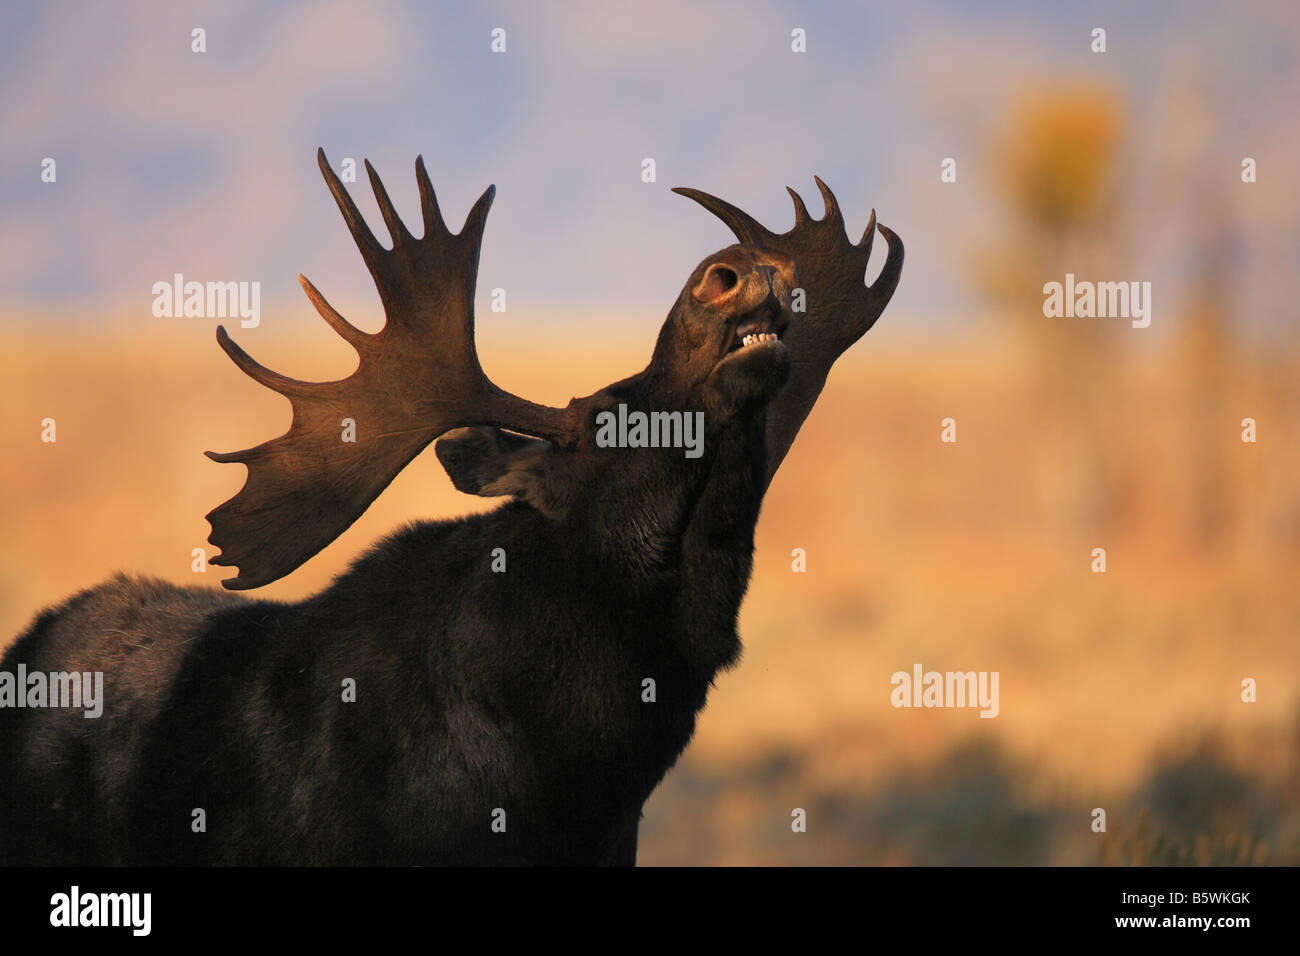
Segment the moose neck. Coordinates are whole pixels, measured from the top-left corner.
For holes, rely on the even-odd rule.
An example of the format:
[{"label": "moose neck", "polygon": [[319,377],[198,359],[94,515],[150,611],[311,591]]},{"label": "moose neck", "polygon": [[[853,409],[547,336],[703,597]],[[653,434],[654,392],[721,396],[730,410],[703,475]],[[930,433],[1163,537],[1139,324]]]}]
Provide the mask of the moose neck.
[{"label": "moose neck", "polygon": [[[611,460],[601,484],[572,518],[595,530],[594,542],[601,560],[625,569],[632,594],[650,602],[664,601],[671,621],[668,638],[677,642],[683,657],[705,680],[735,660],[740,649],[735,624],[752,565],[753,536],[766,483],[765,412],[761,406],[724,416],[706,408],[683,410],[686,415],[702,410],[707,423],[701,456],[688,458],[680,448],[606,449],[604,454],[627,457],[625,461]],[[617,388],[617,401],[634,410],[681,408],[680,399],[661,389],[648,376],[639,376]]]},{"label": "moose neck", "polygon": [[681,568],[674,603],[679,622],[673,633],[682,639],[684,653],[698,669],[711,675],[735,662],[741,649],[736,627],[738,612],[750,577],[756,525],[766,484],[765,411],[730,423],[718,435],[716,459],[700,494],[696,497],[680,542]]}]

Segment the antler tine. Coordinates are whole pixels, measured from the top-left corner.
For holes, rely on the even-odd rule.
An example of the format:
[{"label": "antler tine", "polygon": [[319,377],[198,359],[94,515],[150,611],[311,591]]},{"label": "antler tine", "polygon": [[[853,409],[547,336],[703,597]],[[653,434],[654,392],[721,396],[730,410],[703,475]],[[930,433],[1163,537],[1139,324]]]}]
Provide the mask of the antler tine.
[{"label": "antler tine", "polygon": [[810,220],[810,215],[806,206],[800,195],[791,187],[785,187],[792,198],[795,209],[795,226],[797,227]]},{"label": "antler tine", "polygon": [[288,397],[304,396],[310,393],[316,388],[316,384],[290,378],[265,367],[255,360],[230,337],[223,326],[218,326],[216,335],[219,345],[242,371],[260,384]]},{"label": "antler tine", "polygon": [[395,247],[413,238],[398,215],[379,176],[369,160],[365,158],[364,163],[382,216],[393,240]]},{"label": "antler tine", "polygon": [[298,278],[301,286],[312,304],[320,314],[337,334],[359,351],[373,339],[372,335],[357,328],[333,308],[322,295],[306,277],[299,273]]},{"label": "antler tine", "polygon": [[872,296],[878,303],[880,311],[887,304],[900,280],[904,257],[904,247],[897,234],[884,225],[876,226],[887,240],[889,250],[885,264],[876,280],[868,289]]},{"label": "antler tine", "polygon": [[468,213],[465,222],[457,236],[480,238],[485,227],[486,218],[494,200],[496,189],[495,185],[489,185]]},{"label": "antler tine", "polygon": [[865,230],[862,239],[854,246],[863,250],[863,257],[864,261],[869,260],[870,255],[876,230],[876,210],[872,208],[869,221]]},{"label": "antler tine", "polygon": [[449,234],[439,208],[435,192],[428,176],[422,156],[417,156],[415,166],[424,223],[424,238],[428,239],[434,236],[444,236]]},{"label": "antler tine", "polygon": [[341,181],[331,167],[322,148],[318,148],[318,165],[366,264],[375,276],[384,249],[372,233]]},{"label": "antler tine", "polygon": [[843,218],[834,194],[829,188],[817,175],[813,177],[822,195],[825,206],[825,211],[821,221],[843,224]]},{"label": "antler tine", "polygon": [[759,243],[774,238],[774,234],[751,216],[728,202],[696,189],[685,187],[676,187],[671,191],[692,199],[711,212],[725,223],[742,243]]}]

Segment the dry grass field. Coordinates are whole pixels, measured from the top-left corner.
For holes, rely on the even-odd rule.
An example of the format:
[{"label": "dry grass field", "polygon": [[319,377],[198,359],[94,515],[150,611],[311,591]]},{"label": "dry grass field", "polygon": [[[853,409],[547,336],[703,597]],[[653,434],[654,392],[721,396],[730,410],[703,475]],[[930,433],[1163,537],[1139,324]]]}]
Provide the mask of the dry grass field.
[{"label": "dry grass field", "polygon": [[[760,522],[754,575],[740,624],[746,650],[740,667],[720,677],[691,748],[646,808],[641,863],[1300,863],[1300,394],[1295,353],[1235,363],[1211,396],[1169,353],[1124,358],[1103,380],[1078,380],[1046,397],[1032,355],[1006,346],[910,344],[884,330],[905,321],[893,315],[842,360],[771,489]],[[4,546],[0,550],[0,642],[7,643],[41,607],[120,569],[213,589],[224,571],[191,572],[192,549],[206,546],[205,513],[243,484],[242,468],[212,464],[200,452],[247,447],[288,426],[288,403],[245,379],[218,351],[206,322],[134,319],[52,334],[32,316],[8,316],[1,358]],[[482,329],[482,363],[502,386],[556,404],[641,368],[650,352],[655,319],[618,338],[591,319],[552,327]],[[353,528],[304,569],[259,593],[290,600],[322,587],[364,547],[405,520],[445,517],[494,505],[456,493],[430,452],[410,467]],[[307,379],[346,375],[351,357],[303,304],[291,322],[234,335],[264,364]],[[918,662],[928,669],[999,671],[1000,715],[988,721],[972,710],[893,709],[889,676]],[[1240,420],[1257,419],[1259,442],[1240,441]],[[1093,807],[1107,809],[1107,833],[1090,832]],[[40,442],[40,421],[57,420],[57,443]],[[1242,679],[1258,681],[1258,703],[1241,702]],[[944,417],[957,420],[957,443],[939,441]],[[1107,549],[1107,573],[1091,572],[1093,547]],[[791,832],[791,810],[807,810],[807,833]],[[807,573],[791,572],[792,548],[807,552]]]}]

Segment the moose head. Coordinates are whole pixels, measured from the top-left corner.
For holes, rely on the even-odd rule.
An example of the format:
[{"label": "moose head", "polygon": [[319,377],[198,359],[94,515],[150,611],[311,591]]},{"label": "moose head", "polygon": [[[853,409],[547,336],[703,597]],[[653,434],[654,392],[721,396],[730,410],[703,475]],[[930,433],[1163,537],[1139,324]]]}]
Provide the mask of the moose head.
[{"label": "moose head", "polygon": [[[494,186],[477,199],[459,233],[449,232],[421,158],[415,162],[424,233],[417,239],[404,226],[372,165],[364,163],[393,246],[386,250],[373,235],[321,150],[318,164],[379,291],[387,322],[372,335],[353,326],[302,276],[299,281],[320,315],[361,357],[356,372],[341,381],[312,383],[290,379],[257,363],[219,327],[217,341],[243,372],[291,400],[294,418],[287,434],[241,452],[206,454],[215,461],[246,463],[249,477],[240,492],[209,514],[210,542],[222,550],[211,563],[239,567],[238,575],[222,583],[231,590],[258,588],[292,572],[346,530],[405,466],[435,438],[437,454],[458,489],[477,495],[511,495],[556,518],[608,481],[613,458],[595,452],[595,419],[621,404],[668,413],[703,414],[706,438],[738,420],[759,422],[765,462],[761,488],[769,483],[815,402],[836,359],[877,321],[900,279],[904,248],[896,235],[871,217],[861,241],[850,242],[835,196],[819,178],[826,213],[815,220],[794,190],[795,224],[786,234],[774,233],[734,206],[697,189],[675,189],[720,217],[740,241],[701,261],[687,281],[660,332],[650,363],[642,372],[559,409],[533,403],[494,386],[479,364],[474,341],[474,297],[480,248]],[[865,285],[866,268],[877,229],[888,240],[889,255],[874,285]],[[347,417],[356,423],[355,442],[340,441],[340,422]]]}]

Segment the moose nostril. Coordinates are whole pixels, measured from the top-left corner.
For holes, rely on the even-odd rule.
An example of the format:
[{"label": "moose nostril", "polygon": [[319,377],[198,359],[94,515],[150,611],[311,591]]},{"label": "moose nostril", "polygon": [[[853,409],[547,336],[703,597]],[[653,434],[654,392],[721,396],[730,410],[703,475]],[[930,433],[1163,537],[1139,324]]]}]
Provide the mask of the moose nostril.
[{"label": "moose nostril", "polygon": [[713,271],[713,281],[722,292],[728,291],[734,287],[739,281],[739,277],[737,273],[729,267],[721,266],[717,266]]},{"label": "moose nostril", "polygon": [[714,264],[709,270],[697,289],[696,296],[702,301],[707,301],[719,298],[729,292],[739,284],[739,274],[730,267],[718,264]]}]

